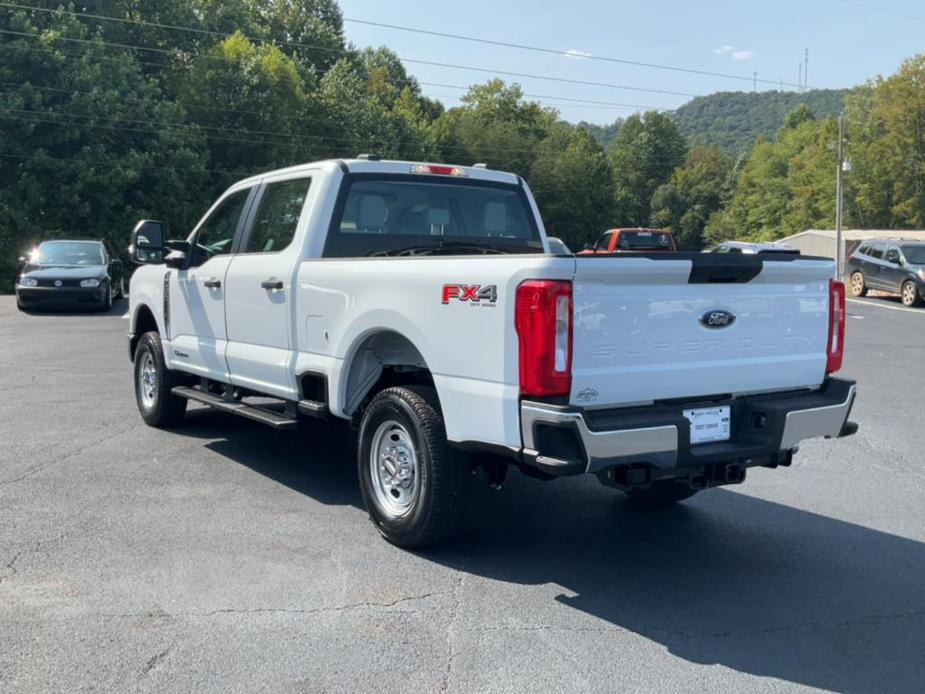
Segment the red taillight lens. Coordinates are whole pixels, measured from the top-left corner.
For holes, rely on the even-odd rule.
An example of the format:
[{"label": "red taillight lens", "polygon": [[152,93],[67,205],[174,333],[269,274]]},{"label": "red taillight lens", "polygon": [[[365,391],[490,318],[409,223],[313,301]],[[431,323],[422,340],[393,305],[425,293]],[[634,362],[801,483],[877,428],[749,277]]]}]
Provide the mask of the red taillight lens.
[{"label": "red taillight lens", "polygon": [[519,286],[516,293],[515,324],[519,339],[519,365],[521,394],[525,396],[539,396],[543,397],[568,395],[571,388],[572,334],[572,283],[567,281],[527,280]]},{"label": "red taillight lens", "polygon": [[829,299],[829,327],[827,349],[827,358],[826,373],[830,374],[836,372],[842,368],[844,351],[846,301],[845,284],[839,281],[830,280]]}]

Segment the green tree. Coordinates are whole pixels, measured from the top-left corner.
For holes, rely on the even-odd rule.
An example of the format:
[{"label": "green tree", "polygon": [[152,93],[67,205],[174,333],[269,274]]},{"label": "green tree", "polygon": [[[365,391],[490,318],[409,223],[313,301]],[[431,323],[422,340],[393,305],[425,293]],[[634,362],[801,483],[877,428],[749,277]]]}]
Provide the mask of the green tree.
[{"label": "green tree", "polygon": [[642,226],[647,224],[651,216],[651,203],[653,195],[659,186],[667,182],[676,168],[684,161],[687,145],[674,122],[669,116],[655,111],[650,111],[641,116],[633,115],[624,122],[609,154],[614,183],[615,217],[612,226]]},{"label": "green tree", "polygon": [[739,175],[736,189],[727,209],[711,219],[706,232],[709,242],[717,242],[730,237],[754,240],[773,240],[813,227],[827,227],[834,223],[837,123],[831,117],[819,122],[805,116],[805,112],[788,119],[777,140],[772,142],[759,140]]},{"label": "green tree", "polygon": [[651,224],[660,228],[669,228],[674,232],[680,248],[686,250],[700,250],[704,244],[703,232],[712,215],[720,209],[723,198],[723,192],[733,166],[733,160],[716,145],[695,145],[689,151],[682,166],[675,170],[669,182],[659,187],[653,195]]},{"label": "green tree", "polygon": [[312,84],[306,82],[295,61],[275,46],[265,43],[255,44],[238,32],[217,44],[194,60],[183,83],[179,96],[180,102],[190,113],[195,113],[208,142],[211,166],[219,173],[219,187],[263,169],[274,168],[313,159],[324,148],[313,129],[305,126],[318,114],[310,95]]},{"label": "green tree", "polygon": [[537,154],[529,176],[531,188],[542,211],[544,224],[548,234],[562,239],[574,250],[596,239],[610,224],[612,217],[612,178],[606,155],[592,135],[582,128],[573,128],[560,123],[553,129],[549,136],[537,145]]},{"label": "green tree", "polygon": [[[0,45],[0,83],[6,85],[0,93],[0,235],[0,283],[8,291],[16,269],[11,261],[34,242],[54,236],[105,237],[123,249],[135,220],[157,214],[173,228],[184,228],[202,204],[208,176],[208,160],[200,130],[187,122],[183,108],[164,96],[159,84],[142,72],[132,54],[104,46],[97,31],[70,15],[15,10],[2,15],[1,27],[25,35],[6,38]],[[75,44],[64,39],[78,39],[85,43]]]}]

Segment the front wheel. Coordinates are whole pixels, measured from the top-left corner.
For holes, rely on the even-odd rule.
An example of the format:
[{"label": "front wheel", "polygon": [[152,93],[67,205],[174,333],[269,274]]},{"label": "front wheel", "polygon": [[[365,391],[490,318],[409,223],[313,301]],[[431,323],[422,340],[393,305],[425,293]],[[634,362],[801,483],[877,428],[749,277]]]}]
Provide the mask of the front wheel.
[{"label": "front wheel", "polygon": [[140,339],[135,353],[134,366],[136,402],[140,413],[145,423],[151,426],[165,428],[176,424],[183,418],[187,405],[187,399],[172,394],[172,387],[182,384],[182,376],[177,372],[167,369],[165,365],[161,340],[158,333],[152,331],[144,334]]},{"label": "front wheel", "polygon": [[915,282],[908,280],[903,283],[901,290],[901,297],[903,305],[909,307],[913,307],[921,305],[922,301],[918,288]]},{"label": "front wheel", "polygon": [[849,288],[852,296],[859,297],[867,296],[867,287],[863,273],[859,271],[855,271],[850,277],[849,282]]},{"label": "front wheel", "polygon": [[436,394],[432,388],[409,386],[388,388],[377,394],[363,413],[360,425],[358,452],[358,473],[362,495],[371,519],[385,539],[394,544],[409,548],[435,544],[452,536],[462,524],[471,489],[472,468],[466,457],[448,444],[443,420]]}]

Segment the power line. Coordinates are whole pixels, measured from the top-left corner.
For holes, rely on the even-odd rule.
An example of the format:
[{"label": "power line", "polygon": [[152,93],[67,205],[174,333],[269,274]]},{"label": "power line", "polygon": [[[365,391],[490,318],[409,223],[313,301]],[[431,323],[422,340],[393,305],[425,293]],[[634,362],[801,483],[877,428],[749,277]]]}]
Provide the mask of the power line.
[{"label": "power line", "polygon": [[866,9],[918,22],[922,22],[925,23],[925,17],[916,16],[870,4],[856,1],[854,0],[842,0],[843,3],[857,7]]},{"label": "power line", "polygon": [[[473,66],[468,66],[409,58],[398,56],[401,61],[407,63],[492,74],[550,81],[554,82],[675,96],[696,97],[694,93],[639,87],[628,85],[571,79]],[[78,18],[83,17],[145,25],[178,30],[185,30],[223,36],[228,35],[207,30],[163,24],[141,20],[131,20],[104,15],[93,15],[60,9],[56,10],[12,3],[0,2],[0,6],[44,12],[67,14]],[[56,36],[55,40],[71,41],[81,43],[107,44],[124,48],[131,48],[169,54],[174,52],[166,49]],[[278,41],[247,37],[247,39],[267,43],[277,43],[344,55],[349,54],[346,49],[335,49],[330,47],[286,41]],[[0,33],[28,36],[28,33],[3,30]],[[40,35],[31,34],[36,37]]]},{"label": "power line", "polygon": [[[344,17],[342,21],[358,24],[458,40],[518,49],[565,57],[570,53],[565,50],[470,36],[360,19]],[[591,54],[582,53],[575,56],[583,59],[630,65],[640,67],[723,78],[751,82],[752,78],[746,76],[673,66]],[[763,80],[759,83],[778,84],[774,80]]]},{"label": "power line", "polygon": [[[121,49],[149,51],[163,54],[174,55],[175,51],[166,49],[98,40],[57,36],[54,40],[87,45],[112,47]],[[671,109],[660,107],[637,104],[632,104],[547,95],[525,94],[524,97],[568,101],[581,103],[606,105],[629,110],[638,109],[662,111]],[[450,85],[441,83],[419,82],[414,78],[394,80],[399,83],[418,86],[423,84],[442,87],[469,90],[470,86]],[[0,29],[0,34],[39,39],[41,35],[31,32],[21,32],[12,30]],[[223,58],[201,54],[193,54],[192,58],[224,62]],[[494,74],[499,73],[486,69],[442,64],[446,67],[469,70],[477,70]],[[163,64],[134,59],[136,63],[163,69],[167,67]],[[532,75],[533,77],[555,81],[576,83],[572,80]],[[35,47],[40,50],[55,51],[52,46],[43,45]],[[618,85],[608,85],[617,88],[633,89],[633,87],[622,87]],[[678,92],[676,93],[692,97],[697,95]],[[97,58],[117,62],[115,58]],[[529,76],[521,73],[505,73],[514,75]],[[83,54],[63,52],[74,56]],[[646,90],[674,94],[676,92],[661,92],[657,90]],[[583,84],[597,84],[599,83],[577,82]]]}]

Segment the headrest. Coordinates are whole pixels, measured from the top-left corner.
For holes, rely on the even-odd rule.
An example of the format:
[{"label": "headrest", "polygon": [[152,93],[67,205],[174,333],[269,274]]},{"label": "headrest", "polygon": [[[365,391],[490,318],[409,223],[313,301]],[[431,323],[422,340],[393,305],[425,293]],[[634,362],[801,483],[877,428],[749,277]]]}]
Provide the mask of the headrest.
[{"label": "headrest", "polygon": [[506,233],[508,229],[507,218],[507,207],[504,203],[498,202],[489,202],[485,204],[483,225],[484,231],[490,234],[501,234]]},{"label": "headrest", "polygon": [[383,197],[376,195],[364,195],[359,199],[358,214],[358,227],[365,230],[370,229],[381,230],[385,224],[387,213],[387,207]]}]

